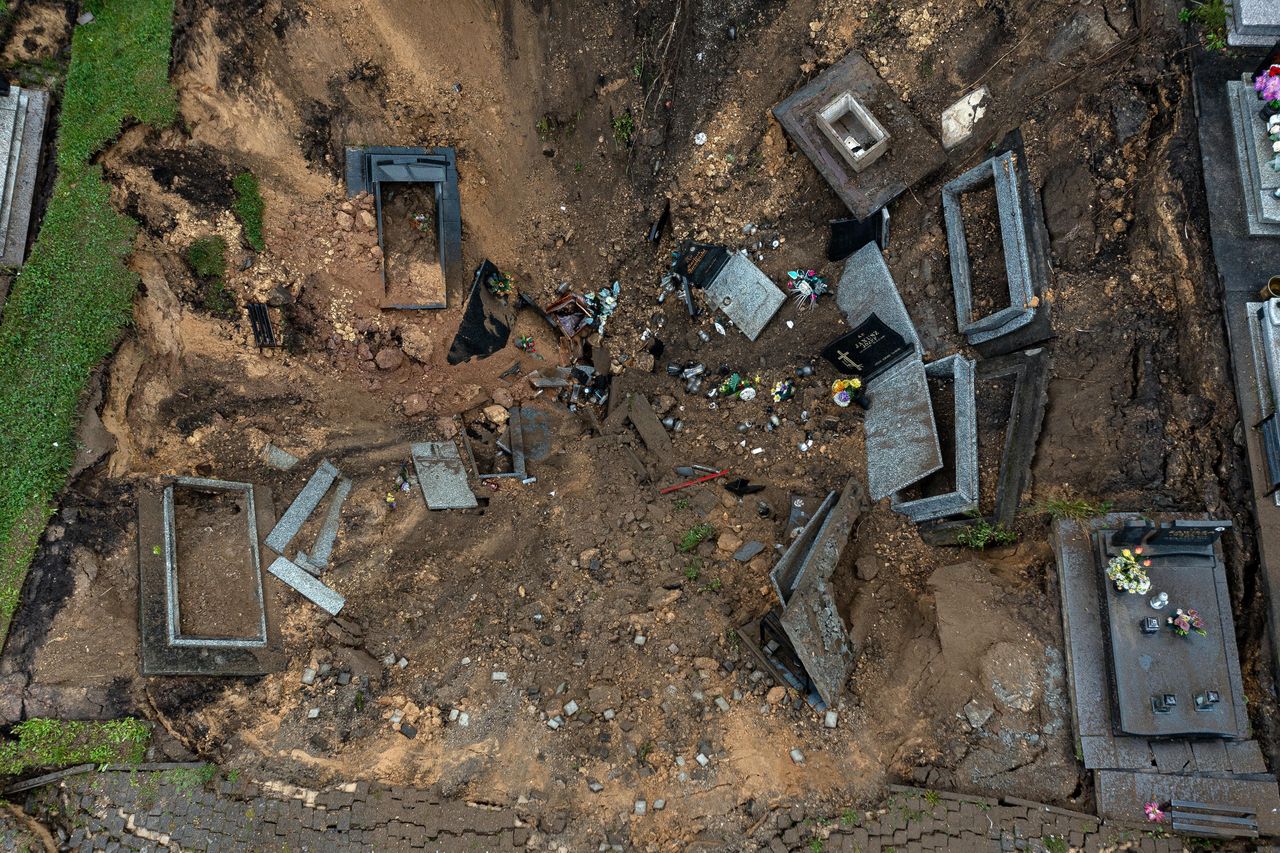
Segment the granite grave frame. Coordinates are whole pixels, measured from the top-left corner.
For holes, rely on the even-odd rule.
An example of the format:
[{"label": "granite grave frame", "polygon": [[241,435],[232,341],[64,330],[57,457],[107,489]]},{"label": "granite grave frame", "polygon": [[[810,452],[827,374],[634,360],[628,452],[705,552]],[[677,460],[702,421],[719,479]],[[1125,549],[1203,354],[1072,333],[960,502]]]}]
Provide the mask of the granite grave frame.
[{"label": "granite grave frame", "polygon": [[[246,491],[252,502],[252,526],[246,528],[258,537],[252,546],[259,559],[257,570],[262,573],[261,560],[266,548],[263,531],[270,530],[275,521],[271,491],[263,485],[196,478],[177,478],[160,486],[138,489],[138,554],[139,648],[141,673],[145,676],[174,675],[257,676],[284,669],[286,662],[278,620],[278,588],[263,579],[262,609],[265,621],[265,642],[260,644],[222,643],[170,643],[169,562],[172,555],[166,543],[165,491],[171,486],[185,480],[215,488]],[[181,531],[173,530],[174,542]]]}]

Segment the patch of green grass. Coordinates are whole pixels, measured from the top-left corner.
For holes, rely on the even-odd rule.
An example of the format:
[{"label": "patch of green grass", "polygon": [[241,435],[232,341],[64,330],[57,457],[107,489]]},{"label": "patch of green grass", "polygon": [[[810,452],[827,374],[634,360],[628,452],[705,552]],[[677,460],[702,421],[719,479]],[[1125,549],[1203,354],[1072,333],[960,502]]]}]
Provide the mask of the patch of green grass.
[{"label": "patch of green grass", "polygon": [[695,581],[699,578],[703,565],[702,558],[694,556],[686,566],[684,573],[687,580],[691,581]]},{"label": "patch of green grass", "polygon": [[207,763],[197,767],[172,769],[164,772],[164,779],[175,787],[178,792],[185,795],[210,783],[217,775],[218,769],[215,765]]},{"label": "patch of green grass", "polygon": [[701,592],[719,592],[722,588],[722,582],[720,578],[714,578],[700,589]]},{"label": "patch of green grass", "polygon": [[683,535],[677,547],[680,552],[685,553],[691,552],[707,539],[715,533],[715,529],[711,524],[703,522],[692,527]]},{"label": "patch of green grass", "polygon": [[629,110],[614,117],[611,121],[611,125],[614,141],[620,147],[630,146],[635,129],[634,120]]},{"label": "patch of green grass", "polygon": [[186,254],[187,261],[194,273],[202,278],[221,278],[225,276],[227,243],[221,236],[211,236],[195,240],[188,248]]},{"label": "patch of green grass", "polygon": [[851,808],[847,808],[842,812],[840,820],[841,824],[847,827],[851,826],[855,827],[860,826],[861,820],[861,815],[855,810]]},{"label": "patch of green grass", "polygon": [[57,768],[87,763],[98,765],[118,765],[137,764],[141,762],[151,735],[150,727],[141,721],[131,718],[101,722],[68,721],[42,718],[34,718],[13,726],[10,739],[0,742],[0,776],[21,774],[30,770]]},{"label": "patch of green grass", "polygon": [[1202,29],[1202,40],[1206,48],[1213,51],[1225,51],[1227,47],[1227,21],[1229,4],[1221,0],[1190,0],[1190,4],[1179,11],[1179,19],[1185,24],[1196,24]]},{"label": "patch of green grass", "polygon": [[823,840],[819,838],[813,838],[809,843],[809,848],[812,853],[822,853],[824,846]]},{"label": "patch of green grass", "polygon": [[1046,500],[1038,506],[1038,510],[1047,514],[1054,520],[1068,519],[1073,520],[1082,520],[1110,512],[1113,505],[1111,501],[1092,502],[1081,498],[1052,498]]},{"label": "patch of green grass", "polygon": [[556,136],[558,125],[555,119],[551,115],[547,114],[539,118],[535,125],[535,130],[540,140],[544,142],[550,141]]},{"label": "patch of green grass", "polygon": [[687,509],[690,505],[689,499],[686,497],[679,497],[674,500],[673,504],[673,508],[679,511]]},{"label": "patch of green grass", "polygon": [[1050,835],[1043,838],[1042,842],[1045,848],[1048,853],[1067,853],[1069,847],[1066,839],[1061,836],[1055,835]]},{"label": "patch of green grass", "polygon": [[936,791],[929,789],[924,792],[924,799],[930,808],[935,808],[941,803],[941,796]]},{"label": "patch of green grass", "polygon": [[959,530],[956,537],[958,544],[976,550],[982,550],[995,545],[1005,545],[1012,544],[1017,541],[1017,533],[1000,523],[992,524],[983,519]]},{"label": "patch of green grass", "polygon": [[258,179],[251,173],[246,171],[237,175],[231,183],[236,196],[232,209],[241,224],[245,241],[256,252],[265,252],[265,243],[263,235],[263,215],[265,208],[265,203],[261,195]]},{"label": "patch of green grass", "polygon": [[6,634],[30,559],[75,454],[74,435],[81,390],[97,363],[114,349],[122,326],[128,322],[139,277],[126,266],[137,225],[112,207],[101,167],[92,163],[93,156],[115,138],[129,119],[159,126],[171,124],[176,114],[174,93],[167,81],[174,0],[88,0],[83,8],[96,16],[94,25],[74,29],[56,146],[57,177],[36,243],[13,284],[0,325],[0,638]]}]

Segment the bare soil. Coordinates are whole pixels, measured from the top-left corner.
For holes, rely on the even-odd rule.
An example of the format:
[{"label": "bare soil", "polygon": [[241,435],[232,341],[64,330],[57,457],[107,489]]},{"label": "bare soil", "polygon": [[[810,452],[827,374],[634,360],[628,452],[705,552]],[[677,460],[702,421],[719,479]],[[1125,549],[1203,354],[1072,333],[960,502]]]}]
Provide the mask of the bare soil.
[{"label": "bare soil", "polygon": [[986,185],[981,188],[965,193],[960,197],[961,215],[969,260],[971,289],[971,304],[970,321],[977,320],[1009,306],[1008,278],[1003,237],[1000,225],[999,212],[994,185]]},{"label": "bare soil", "polygon": [[[994,95],[972,149],[895,201],[888,263],[931,358],[968,350],[955,328],[939,189],[1014,127],[1022,127],[1033,184],[1066,167],[1094,200],[1055,209],[1051,232],[1096,235],[1052,280],[1055,373],[1026,505],[1053,494],[1113,500],[1118,508],[1206,510],[1237,521],[1229,547],[1251,711],[1261,732],[1274,710],[1249,567],[1253,550],[1220,313],[1205,240],[1188,78],[1173,6],[997,0],[980,6],[851,0],[445,4],[320,0],[180,1],[173,68],[183,121],[163,131],[132,127],[100,158],[119,205],[142,223],[131,262],[143,280],[132,327],[103,374],[96,416],[109,438],[68,493],[38,557],[0,667],[8,719],[50,709],[72,716],[136,712],[161,720],[196,750],[257,777],[305,783],[373,777],[479,801],[520,802],[543,839],[586,850],[613,832],[647,848],[756,849],[761,809],[801,800],[832,816],[897,779],[1088,808],[1090,795],[1074,756],[1046,519],[1029,512],[1018,520],[1019,544],[984,554],[980,570],[937,572],[976,555],[929,545],[884,501],[870,513],[838,571],[859,656],[831,730],[795,695],[780,695],[750,669],[732,631],[771,607],[772,546],[745,564],[730,556],[742,540],[782,544],[790,493],[820,496],[867,472],[860,414],[829,403],[830,367],[802,380],[794,372],[846,328],[830,298],[802,314],[788,301],[756,342],[655,299],[675,241],[687,235],[747,249],[773,281],[808,267],[835,282],[842,267],[823,262],[829,220],[846,215],[833,192],[769,117],[768,109],[850,49],[861,50],[926,125],[981,78]],[[348,598],[339,621],[294,598],[282,621],[290,668],[252,682],[138,678],[136,663],[136,548],[130,486],[187,472],[266,484],[285,507],[323,457],[355,480],[327,581]],[[561,342],[535,313],[521,310],[513,335],[532,334],[539,358],[510,349],[454,367],[444,360],[462,311],[386,312],[368,199],[347,199],[339,176],[344,144],[454,145],[458,152],[466,268],[488,257],[543,304],[563,281],[581,292],[623,283],[605,338],[615,394],[642,392],[685,426],[671,437],[679,463],[714,465],[768,487],[740,502],[714,483],[664,497],[628,461],[639,440],[607,436],[523,377],[563,361]],[[413,441],[452,435],[451,416],[493,403],[536,401],[554,413],[550,456],[530,468],[536,484],[501,482],[476,511],[429,513],[416,492],[389,512],[385,499]],[[269,299],[283,313],[290,349],[257,351],[246,320],[209,316],[180,254],[192,240],[215,232],[234,246],[226,287],[238,303]],[[794,399],[711,402],[665,374],[666,361],[698,361],[760,381],[796,380]],[[266,254],[247,252],[226,202],[230,176],[245,168],[260,176],[266,203]],[[257,455],[268,440],[303,458],[290,473],[265,468]],[[1024,697],[996,696],[989,674],[1016,669],[1029,687]],[[356,677],[301,686],[301,669],[324,662]],[[675,548],[690,527],[707,523],[716,533],[688,555]],[[961,712],[970,700],[992,704],[993,721],[975,731]],[[669,200],[672,227],[656,248],[642,238]],[[668,802],[648,818],[629,817],[636,798]],[[581,708],[559,731],[545,723],[572,699]],[[411,740],[388,723],[396,709],[418,728]]]},{"label": "bare soil", "polygon": [[216,492],[174,487],[174,518],[180,630],[183,635],[222,638],[246,638],[261,634],[261,604],[258,598],[258,571],[251,548],[248,524],[248,498],[243,492],[220,491]]}]

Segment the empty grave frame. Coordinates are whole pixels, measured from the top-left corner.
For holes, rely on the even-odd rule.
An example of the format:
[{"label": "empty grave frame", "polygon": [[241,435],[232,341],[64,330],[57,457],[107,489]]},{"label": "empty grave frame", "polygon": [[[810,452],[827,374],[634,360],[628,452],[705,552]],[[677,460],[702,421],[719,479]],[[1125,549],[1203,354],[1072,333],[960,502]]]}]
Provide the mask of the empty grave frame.
[{"label": "empty grave frame", "polygon": [[[172,646],[223,648],[262,648],[268,643],[267,620],[253,485],[245,483],[182,477],[164,489],[162,497],[163,541],[167,643]],[[179,536],[175,491],[180,487],[197,494],[237,496],[243,507],[235,514],[243,517],[243,537],[235,533],[226,538],[212,523],[204,529],[210,541],[200,541],[201,545],[223,545],[226,553],[214,555],[217,561],[234,569],[226,575],[226,580],[237,580],[233,565],[225,558],[234,558],[234,552],[241,551],[245,588],[252,607],[248,617],[256,629],[253,633],[245,635],[218,632],[190,633],[183,632],[182,599],[182,568],[178,562]],[[201,601],[202,605],[209,607],[209,601]]]}]

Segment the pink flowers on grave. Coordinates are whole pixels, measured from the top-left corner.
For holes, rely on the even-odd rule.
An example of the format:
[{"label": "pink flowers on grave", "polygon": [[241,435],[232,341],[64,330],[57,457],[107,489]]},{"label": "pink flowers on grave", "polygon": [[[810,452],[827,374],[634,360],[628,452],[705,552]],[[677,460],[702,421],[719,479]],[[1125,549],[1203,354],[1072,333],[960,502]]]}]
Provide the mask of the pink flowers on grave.
[{"label": "pink flowers on grave", "polygon": [[1167,622],[1176,634],[1184,637],[1193,632],[1201,636],[1206,636],[1205,624],[1203,620],[1195,609],[1189,609],[1185,611],[1181,609],[1177,609],[1174,614],[1167,618]]},{"label": "pink flowers on grave", "polygon": [[1267,71],[1260,74],[1255,78],[1254,85],[1255,90],[1261,99],[1270,102],[1280,102],[1280,64],[1270,65]]},{"label": "pink flowers on grave", "polygon": [[1153,801],[1144,804],[1144,811],[1149,822],[1163,822],[1166,817],[1166,813],[1162,810],[1157,802]]}]

